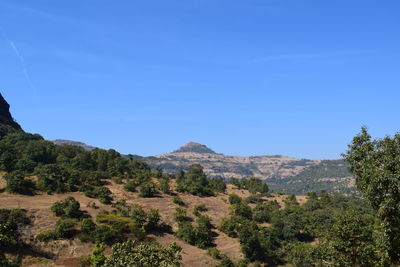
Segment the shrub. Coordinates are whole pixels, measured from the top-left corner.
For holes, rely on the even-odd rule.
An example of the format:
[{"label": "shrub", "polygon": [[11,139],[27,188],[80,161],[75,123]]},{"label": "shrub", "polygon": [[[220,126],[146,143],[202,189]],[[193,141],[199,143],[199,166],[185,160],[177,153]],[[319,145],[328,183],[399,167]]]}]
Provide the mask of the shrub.
[{"label": "shrub", "polygon": [[[228,257],[226,255],[223,255],[221,256],[222,260],[220,262],[215,265],[215,267],[235,267],[235,265],[233,261]],[[253,265],[256,266],[260,266],[258,265]]]},{"label": "shrub", "polygon": [[124,243],[116,244],[112,247],[111,255],[106,258],[104,265],[101,267],[121,267],[132,266],[151,267],[158,266],[173,267],[177,267],[181,266],[181,255],[180,257],[181,248],[174,243],[167,247],[163,247],[155,243],[144,243],[137,246],[135,242],[131,240]]},{"label": "shrub", "polygon": [[129,181],[125,183],[124,188],[125,191],[131,192],[135,192],[137,185],[134,181],[130,180]]},{"label": "shrub", "polygon": [[149,181],[142,184],[141,183],[139,195],[141,197],[153,197],[156,192],[156,187],[153,182]]},{"label": "shrub", "polygon": [[221,255],[219,250],[217,248],[213,247],[209,248],[208,247],[207,251],[210,256],[215,259],[221,259]]},{"label": "shrub", "polygon": [[189,221],[191,220],[190,217],[187,216],[187,212],[186,209],[179,207],[177,207],[174,212],[174,214],[173,214],[175,219],[178,223],[181,222]]},{"label": "shrub", "polygon": [[234,194],[230,194],[228,200],[230,204],[238,204],[242,202],[242,197],[241,199],[238,195]]},{"label": "shrub", "polygon": [[7,183],[6,190],[7,192],[20,194],[29,195],[34,195],[36,187],[36,184],[30,180],[26,179],[23,173],[18,171],[14,172],[12,172],[7,174],[5,177]]},{"label": "shrub", "polygon": [[181,206],[185,206],[185,204],[182,199],[181,199],[179,195],[177,195],[173,197],[173,203],[174,203]]},{"label": "shrub", "polygon": [[73,198],[73,197],[69,197],[62,201],[58,201],[53,204],[50,211],[54,212],[57,217],[76,218],[80,218],[84,215],[80,209],[80,203]]},{"label": "shrub", "polygon": [[159,181],[160,185],[160,189],[163,193],[168,194],[172,193],[171,192],[169,183],[169,179],[167,178],[161,178]]},{"label": "shrub", "polygon": [[153,208],[153,209],[149,210],[151,211],[147,214],[147,221],[146,230],[149,231],[157,229],[159,226],[160,219],[161,217],[158,209]]}]

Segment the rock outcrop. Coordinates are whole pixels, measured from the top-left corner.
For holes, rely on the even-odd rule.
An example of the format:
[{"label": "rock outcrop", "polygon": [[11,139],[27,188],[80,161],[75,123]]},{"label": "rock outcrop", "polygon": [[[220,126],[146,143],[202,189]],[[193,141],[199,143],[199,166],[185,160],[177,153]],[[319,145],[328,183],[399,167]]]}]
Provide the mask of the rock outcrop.
[{"label": "rock outcrop", "polygon": [[0,125],[3,125],[10,126],[16,129],[22,129],[20,125],[15,121],[11,114],[9,110],[10,108],[10,106],[0,93]]}]

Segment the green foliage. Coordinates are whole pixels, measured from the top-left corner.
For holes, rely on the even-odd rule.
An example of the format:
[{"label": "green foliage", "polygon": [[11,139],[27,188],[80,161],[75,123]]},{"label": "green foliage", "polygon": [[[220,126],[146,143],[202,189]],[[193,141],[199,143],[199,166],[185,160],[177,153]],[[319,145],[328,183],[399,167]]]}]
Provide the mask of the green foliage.
[{"label": "green foliage", "polygon": [[147,214],[140,205],[132,205],[130,206],[119,207],[111,213],[102,211],[98,214],[96,220],[100,225],[94,232],[95,236],[91,238],[98,242],[103,242],[108,244],[116,242],[118,240],[122,240],[125,234],[133,235],[139,239],[143,239],[148,232],[156,230],[160,227],[160,215],[158,209],[151,209]]},{"label": "green foliage", "polygon": [[136,182],[132,181],[134,180],[130,180],[126,182],[124,186],[124,190],[128,192],[135,192],[136,190],[137,185]]},{"label": "green foliage", "polygon": [[[314,165],[308,166],[296,176],[283,178],[269,179],[269,185],[274,192],[292,193],[298,195],[304,195],[311,191],[320,191],[324,190],[330,193],[341,194],[356,196],[360,195],[356,188],[352,184],[352,176],[348,169],[349,168],[349,164],[342,160],[323,160],[319,163]],[[322,179],[324,178],[330,178],[328,179]]]},{"label": "green foliage", "polygon": [[76,223],[77,222],[72,219],[62,219],[57,222],[57,223],[54,230],[52,230],[40,233],[36,236],[36,240],[40,241],[41,242],[47,242],[51,240],[66,239],[70,239],[74,237],[77,232],[76,227]]},{"label": "green foliage", "polygon": [[267,223],[271,222],[271,220],[275,213],[279,211],[280,205],[275,201],[269,201],[261,203],[257,203],[256,207],[253,210],[253,220],[254,220],[259,223]]},{"label": "green foliage", "polygon": [[382,251],[379,251],[379,245],[376,244],[376,240],[374,234],[374,218],[370,215],[353,210],[342,211],[335,214],[335,222],[329,232],[325,232],[321,242],[321,249],[323,253],[319,255],[327,266],[341,266],[345,267],[358,266],[382,266],[381,258],[383,255]]},{"label": "green foliage", "polygon": [[241,203],[231,205],[231,214],[233,214],[235,216],[239,216],[243,217],[247,219],[251,219],[252,217],[252,210],[248,205],[241,202]]},{"label": "green foliage", "polygon": [[17,267],[21,266],[22,258],[18,256],[16,257],[12,260],[7,259],[4,254],[0,254],[0,266],[5,267]]},{"label": "green foliage", "polygon": [[175,219],[178,223],[188,221],[192,220],[187,215],[187,210],[183,208],[179,207],[178,206],[175,210],[173,215]]},{"label": "green foliage", "polygon": [[181,248],[174,243],[167,247],[162,247],[155,243],[143,243],[138,245],[133,241],[130,240],[124,243],[115,244],[112,248],[111,255],[107,257],[102,267],[122,267],[131,266],[152,267],[156,266],[165,267],[177,267],[181,266],[181,255],[180,257]]},{"label": "green foliage", "polygon": [[214,259],[221,259],[221,255],[220,251],[216,248],[214,247],[209,248],[207,249],[207,253]]},{"label": "green foliage", "polygon": [[208,210],[206,206],[204,205],[206,204],[198,204],[200,205],[196,205],[194,208],[193,214],[198,217],[201,216],[201,212],[204,212]]},{"label": "green foliage", "polygon": [[181,206],[185,206],[185,204],[183,200],[181,199],[179,195],[177,195],[173,197],[173,203],[178,205]]},{"label": "green foliage", "polygon": [[241,189],[245,189],[249,191],[250,193],[254,194],[259,193],[264,194],[268,193],[268,185],[264,182],[258,178],[254,177],[249,177],[251,178],[244,178],[240,180],[234,179],[233,181],[234,185],[238,186]]},{"label": "green foliage", "polygon": [[166,194],[170,194],[171,192],[171,191],[169,183],[169,179],[167,178],[161,178],[159,181],[159,187],[161,191],[162,192]]},{"label": "green foliage", "polygon": [[27,195],[34,195],[36,187],[36,184],[30,180],[25,178],[24,172],[20,171],[15,171],[10,173],[6,174],[5,178],[7,183],[6,190],[7,192],[11,193],[15,193]]},{"label": "green foliage", "polygon": [[59,217],[72,218],[80,218],[83,216],[83,212],[80,209],[80,203],[72,197],[69,197],[62,201],[58,201],[53,204],[51,208],[51,211],[55,213],[55,215]]},{"label": "green foliage", "polygon": [[26,211],[18,209],[0,209],[0,252],[5,248],[15,245],[22,244],[20,237],[19,227],[22,225],[31,223],[29,219],[26,215]]},{"label": "green foliage", "polygon": [[96,243],[96,248],[92,251],[91,262],[93,267],[100,267],[104,265],[106,258],[103,253],[104,253],[105,247],[103,243],[98,243],[97,245]]},{"label": "green foliage", "polygon": [[142,184],[141,183],[139,195],[141,197],[152,197],[156,194],[157,190],[155,184],[153,182],[149,181]]},{"label": "green foliage", "polygon": [[344,155],[344,159],[350,164],[350,170],[356,177],[356,183],[357,187],[370,202],[377,213],[384,231],[385,243],[386,249],[393,264],[398,264],[400,261],[400,231],[400,173],[400,134],[397,134],[392,137],[388,136],[382,139],[377,139],[373,140],[364,126],[359,134],[353,138],[348,150]]},{"label": "green foliage", "polygon": [[315,266],[313,265],[316,260],[316,255],[315,255],[313,247],[311,245],[302,243],[295,243],[289,251],[289,252],[285,259],[288,262],[292,265],[298,267],[304,267]]},{"label": "green foliage", "polygon": [[93,198],[98,198],[101,203],[106,204],[111,204],[112,197],[111,196],[112,192],[106,187],[102,186],[83,186],[79,189],[82,190],[84,192],[85,196]]},{"label": "green foliage", "polygon": [[[7,181],[8,185],[7,190],[14,193],[33,194],[36,189],[49,193],[62,193],[79,190],[86,193],[94,197],[99,197],[102,202],[106,203],[110,203],[109,194],[103,189],[97,189],[103,185],[103,179],[109,179],[113,177],[133,179],[137,185],[149,180],[151,171],[147,164],[139,160],[127,159],[114,150],[109,150],[95,149],[90,151],[86,151],[80,147],[69,145],[64,145],[60,146],[44,140],[41,136],[26,133],[22,131],[7,130],[3,126],[0,130],[0,171],[5,171],[9,173]],[[25,177],[34,175],[39,177],[38,182],[36,186]]]},{"label": "green foliage", "polygon": [[201,196],[209,196],[214,195],[214,192],[221,192],[225,191],[225,187],[221,184],[222,180],[218,180],[209,179],[204,172],[202,166],[198,164],[194,164],[189,167],[187,174],[181,170],[178,174],[176,179],[177,183],[177,192],[186,192],[194,195]]},{"label": "green foliage", "polygon": [[221,261],[217,264],[216,263],[215,267],[235,267],[235,265],[233,261],[228,257],[226,255],[222,255],[221,257]]},{"label": "green foliage", "polygon": [[230,204],[240,204],[242,201],[242,197],[241,199],[238,195],[234,194],[230,194],[228,200]]},{"label": "green foliage", "polygon": [[209,186],[213,192],[220,193],[224,193],[226,189],[226,184],[222,178],[212,178],[214,179],[209,179]]}]

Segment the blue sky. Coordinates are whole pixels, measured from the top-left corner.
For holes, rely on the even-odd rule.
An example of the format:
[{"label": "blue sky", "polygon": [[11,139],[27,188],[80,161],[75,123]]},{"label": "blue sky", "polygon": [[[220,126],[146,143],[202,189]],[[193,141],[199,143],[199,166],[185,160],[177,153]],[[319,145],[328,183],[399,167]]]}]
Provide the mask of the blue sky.
[{"label": "blue sky", "polygon": [[246,1],[226,0],[157,0],[136,1],[86,0],[53,1],[49,0],[1,0],[0,5],[0,91],[12,105],[12,113],[26,131],[42,134],[47,139],[63,138],[77,140],[105,148],[114,148],[123,153],[152,155],[170,152],[189,140],[203,143],[220,153],[239,155],[279,154],[303,158],[338,158],[362,125],[368,125],[373,136],[392,134],[400,130],[400,15],[400,0],[337,0],[333,1],[287,0],[250,0]]}]

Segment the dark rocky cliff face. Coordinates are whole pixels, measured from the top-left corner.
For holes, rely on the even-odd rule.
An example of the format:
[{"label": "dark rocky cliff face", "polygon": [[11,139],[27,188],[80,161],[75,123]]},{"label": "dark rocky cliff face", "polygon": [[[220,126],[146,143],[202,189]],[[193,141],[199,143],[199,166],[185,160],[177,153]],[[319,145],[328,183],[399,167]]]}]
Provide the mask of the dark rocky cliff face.
[{"label": "dark rocky cliff face", "polygon": [[5,125],[10,126],[16,129],[21,129],[21,127],[13,118],[9,110],[10,106],[0,93],[0,125]]}]

